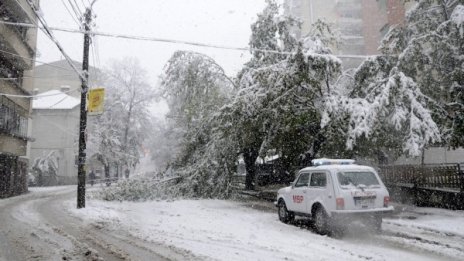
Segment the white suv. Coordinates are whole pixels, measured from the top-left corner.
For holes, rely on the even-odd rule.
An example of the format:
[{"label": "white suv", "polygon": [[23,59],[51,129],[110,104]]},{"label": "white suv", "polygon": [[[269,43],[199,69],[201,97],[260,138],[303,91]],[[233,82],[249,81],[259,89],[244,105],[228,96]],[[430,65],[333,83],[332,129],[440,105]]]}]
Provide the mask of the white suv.
[{"label": "white suv", "polygon": [[393,211],[393,207],[389,205],[390,198],[387,190],[375,170],[371,167],[354,164],[354,160],[317,159],[312,161],[314,166],[301,169],[292,185],[279,190],[275,204],[278,208],[278,215],[280,220],[286,223],[294,219],[295,215],[308,217],[313,220],[316,231],[322,235],[332,231],[343,231],[345,225],[355,219],[360,219],[377,229],[381,229],[382,216]]}]

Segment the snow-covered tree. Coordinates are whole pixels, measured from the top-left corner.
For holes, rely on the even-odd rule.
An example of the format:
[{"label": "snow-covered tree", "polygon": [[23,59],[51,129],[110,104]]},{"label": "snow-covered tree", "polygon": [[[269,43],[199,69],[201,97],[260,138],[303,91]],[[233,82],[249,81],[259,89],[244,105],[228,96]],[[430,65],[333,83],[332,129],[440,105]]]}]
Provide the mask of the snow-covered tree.
[{"label": "snow-covered tree", "polygon": [[288,171],[291,166],[299,165],[301,156],[314,157],[317,153],[323,140],[323,133],[320,128],[321,106],[325,96],[329,94],[332,85],[340,71],[340,61],[335,57],[330,55],[330,51],[325,44],[329,37],[323,38],[329,27],[319,21],[309,35],[303,39],[297,39],[291,32],[292,27],[299,26],[299,22],[292,18],[279,15],[279,7],[275,1],[267,1],[267,6],[252,26],[252,35],[250,41],[250,46],[253,56],[238,76],[238,92],[231,104],[227,106],[224,120],[230,122],[230,126],[236,126],[236,134],[245,163],[247,172],[246,187],[252,190],[254,186],[255,162],[259,154],[264,155],[269,149],[275,149],[281,157],[282,169]]},{"label": "snow-covered tree", "polygon": [[161,79],[161,96],[166,99],[169,109],[167,116],[167,128],[172,132],[168,135],[178,143],[172,150],[182,153],[183,157],[177,157],[177,161],[182,165],[183,158],[189,157],[191,151],[207,142],[208,136],[202,137],[203,130],[207,130],[206,124],[210,119],[212,114],[218,110],[225,102],[228,98],[233,88],[231,80],[227,77],[222,68],[214,60],[207,56],[199,53],[187,51],[177,51],[166,64]]},{"label": "snow-covered tree", "polygon": [[446,144],[454,146],[463,146],[463,120],[464,110],[463,99],[464,69],[464,12],[463,1],[433,0],[419,0],[415,8],[407,14],[406,23],[391,30],[382,41],[382,55],[365,61],[358,69],[351,84],[344,86],[327,100],[323,123],[325,124],[336,118],[348,118],[346,125],[346,148],[351,149],[362,140],[377,142],[377,147],[387,147],[387,143],[394,144],[410,155],[417,156],[427,144],[440,142],[443,137]]},{"label": "snow-covered tree", "polygon": [[155,97],[155,90],[147,82],[147,74],[141,67],[138,61],[132,58],[126,58],[120,61],[115,61],[110,69],[106,71],[106,82],[105,80],[106,91],[105,112],[101,115],[92,117],[89,121],[89,131],[90,135],[89,152],[104,165],[105,171],[105,176],[109,178],[109,169],[111,164],[125,168],[132,168],[139,162],[141,145],[145,142],[146,136],[150,128],[151,121],[149,116],[148,107]]},{"label": "snow-covered tree", "polygon": [[[218,127],[217,115],[219,110],[228,100],[234,84],[226,75],[221,67],[212,59],[205,55],[193,52],[177,51],[166,64],[161,80],[161,93],[167,101],[170,110],[167,116],[166,130],[164,138],[172,140],[163,142],[171,144],[170,150],[174,155],[165,174],[179,176],[179,181],[175,187],[177,192],[183,195],[208,197],[213,196],[223,196],[228,186],[237,154],[234,147],[234,143],[226,142],[227,138]],[[161,149],[162,147],[152,149]]]}]

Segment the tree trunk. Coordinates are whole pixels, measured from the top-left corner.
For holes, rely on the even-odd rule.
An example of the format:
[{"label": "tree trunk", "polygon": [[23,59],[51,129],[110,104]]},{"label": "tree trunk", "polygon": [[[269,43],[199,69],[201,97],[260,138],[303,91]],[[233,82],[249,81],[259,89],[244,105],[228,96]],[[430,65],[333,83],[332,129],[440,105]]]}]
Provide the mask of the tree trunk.
[{"label": "tree trunk", "polygon": [[109,164],[104,164],[104,168],[106,183],[107,186],[110,186],[111,185],[110,174],[110,168]]},{"label": "tree trunk", "polygon": [[248,190],[254,190],[254,182],[256,170],[256,166],[255,163],[258,156],[258,151],[252,148],[248,148],[244,150],[243,156],[245,164],[246,172],[245,189]]}]

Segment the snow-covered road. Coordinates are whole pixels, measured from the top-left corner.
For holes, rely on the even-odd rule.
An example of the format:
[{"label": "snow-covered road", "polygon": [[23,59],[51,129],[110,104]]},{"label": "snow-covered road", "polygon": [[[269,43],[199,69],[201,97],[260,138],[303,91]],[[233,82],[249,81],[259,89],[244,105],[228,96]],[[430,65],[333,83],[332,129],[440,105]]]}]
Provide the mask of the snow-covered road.
[{"label": "snow-covered road", "polygon": [[107,202],[89,199],[85,209],[75,210],[75,187],[58,187],[43,189],[34,189],[27,195],[0,201],[0,260],[86,260],[125,260],[252,260],[464,260],[464,254],[464,212],[420,208],[408,209],[400,214],[401,218],[384,219],[383,233],[377,236],[359,226],[340,239],[317,235],[302,222],[288,225],[279,222],[272,206],[262,202],[243,202],[216,200],[188,200],[133,203]]},{"label": "snow-covered road", "polygon": [[108,230],[98,221],[90,223],[76,215],[72,215],[63,207],[75,201],[76,189],[74,185],[71,187],[33,188],[29,194],[0,201],[0,261],[21,260],[170,260],[174,259],[181,260],[196,258],[182,249],[178,251],[168,246],[152,244],[132,237],[125,230]]}]

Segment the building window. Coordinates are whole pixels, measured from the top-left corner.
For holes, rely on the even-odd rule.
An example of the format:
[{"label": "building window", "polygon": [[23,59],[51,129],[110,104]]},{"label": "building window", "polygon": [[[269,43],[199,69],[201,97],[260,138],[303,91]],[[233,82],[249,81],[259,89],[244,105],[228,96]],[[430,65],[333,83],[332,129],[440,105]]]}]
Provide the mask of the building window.
[{"label": "building window", "polygon": [[28,121],[26,117],[27,114],[25,110],[19,106],[9,99],[3,96],[0,96],[0,132],[3,133],[23,138],[27,138]]}]

